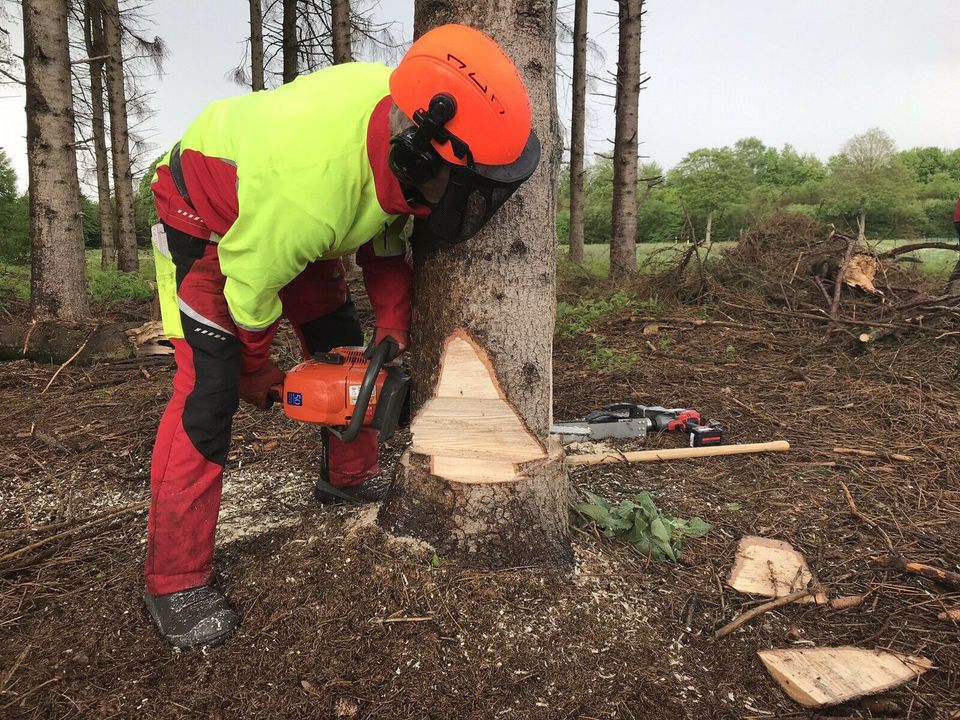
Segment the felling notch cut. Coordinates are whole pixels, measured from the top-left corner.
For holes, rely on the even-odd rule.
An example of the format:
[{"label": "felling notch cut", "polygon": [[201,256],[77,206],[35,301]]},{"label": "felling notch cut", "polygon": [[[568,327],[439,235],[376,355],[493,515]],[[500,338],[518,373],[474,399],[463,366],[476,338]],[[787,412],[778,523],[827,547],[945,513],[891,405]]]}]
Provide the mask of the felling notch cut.
[{"label": "felling notch cut", "polygon": [[441,356],[439,378],[432,398],[426,402],[411,424],[413,443],[411,452],[431,457],[431,474],[454,482],[471,483],[490,483],[515,481],[521,477],[518,465],[546,457],[544,448],[529,431],[512,406],[506,401],[488,356],[464,331],[457,331],[448,338]]}]

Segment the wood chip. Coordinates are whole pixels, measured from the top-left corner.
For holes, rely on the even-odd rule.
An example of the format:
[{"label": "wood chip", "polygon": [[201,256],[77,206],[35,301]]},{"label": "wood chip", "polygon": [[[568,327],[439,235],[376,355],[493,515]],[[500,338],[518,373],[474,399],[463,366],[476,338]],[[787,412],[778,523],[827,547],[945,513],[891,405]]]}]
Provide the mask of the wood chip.
[{"label": "wood chip", "polygon": [[[787,542],[756,536],[747,536],[741,539],[737,549],[735,562],[728,576],[727,583],[730,587],[742,593],[774,598],[788,595],[808,586],[813,579],[805,558]],[[803,603],[815,602],[822,604],[828,600],[821,590],[820,592],[797,601]]]},{"label": "wood chip", "polygon": [[933,667],[927,658],[898,655],[890,652],[869,650],[848,646],[833,648],[785,649],[759,651],[758,655],[772,677],[790,697],[801,705],[808,708],[834,705],[865,696],[883,692],[915,678]]}]

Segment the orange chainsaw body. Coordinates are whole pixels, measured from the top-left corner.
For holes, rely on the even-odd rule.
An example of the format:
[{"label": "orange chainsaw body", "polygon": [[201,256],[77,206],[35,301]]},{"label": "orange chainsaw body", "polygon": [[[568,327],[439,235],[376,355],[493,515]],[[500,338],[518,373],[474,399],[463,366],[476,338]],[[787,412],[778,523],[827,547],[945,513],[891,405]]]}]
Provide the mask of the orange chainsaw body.
[{"label": "orange chainsaw body", "polygon": [[[332,427],[347,425],[354,413],[363,380],[370,363],[364,356],[363,347],[340,347],[296,366],[286,374],[281,393],[281,400],[285,414],[292,419]],[[378,400],[388,373],[382,370],[378,373],[374,391],[371,395],[363,422],[364,427],[372,424]]]}]

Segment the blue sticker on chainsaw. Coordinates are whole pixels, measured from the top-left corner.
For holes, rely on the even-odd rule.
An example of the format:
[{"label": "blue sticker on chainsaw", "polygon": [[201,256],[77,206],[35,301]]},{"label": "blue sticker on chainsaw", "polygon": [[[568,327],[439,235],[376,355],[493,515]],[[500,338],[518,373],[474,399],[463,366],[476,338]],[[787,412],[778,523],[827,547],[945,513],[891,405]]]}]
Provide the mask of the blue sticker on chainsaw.
[{"label": "blue sticker on chainsaw", "polygon": [[287,405],[296,406],[303,406],[303,397],[301,393],[291,392],[287,392]]}]

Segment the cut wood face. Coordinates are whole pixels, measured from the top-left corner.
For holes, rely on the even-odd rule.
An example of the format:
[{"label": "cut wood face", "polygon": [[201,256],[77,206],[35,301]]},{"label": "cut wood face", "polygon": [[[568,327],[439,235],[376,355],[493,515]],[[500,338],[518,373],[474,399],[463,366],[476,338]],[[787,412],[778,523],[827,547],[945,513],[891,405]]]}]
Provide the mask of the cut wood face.
[{"label": "cut wood face", "polygon": [[[804,557],[788,543],[772,539],[754,536],[745,536],[739,543],[735,561],[727,580],[729,586],[740,592],[768,597],[780,597],[806,588],[813,578]],[[817,602],[823,604],[828,600],[822,592],[812,596],[808,596],[797,601],[801,603]]]},{"label": "cut wood face", "polygon": [[543,447],[527,429],[513,408],[505,399],[489,358],[481,347],[463,331],[457,331],[448,338],[441,359],[441,367],[433,398],[427,401],[411,423],[413,442],[411,452],[432,457],[432,474],[455,482],[472,483],[489,483],[513,481],[520,478],[518,464],[546,457]]},{"label": "cut wood face", "polygon": [[793,700],[806,707],[826,706],[885,691],[910,680],[932,668],[930,661],[922,657],[902,656],[892,653],[845,646],[833,648],[763,650],[757,654],[772,677]]}]

